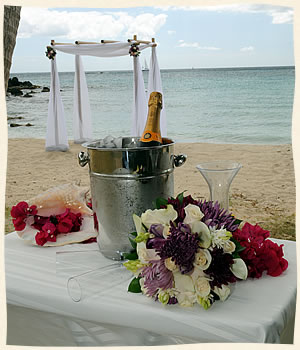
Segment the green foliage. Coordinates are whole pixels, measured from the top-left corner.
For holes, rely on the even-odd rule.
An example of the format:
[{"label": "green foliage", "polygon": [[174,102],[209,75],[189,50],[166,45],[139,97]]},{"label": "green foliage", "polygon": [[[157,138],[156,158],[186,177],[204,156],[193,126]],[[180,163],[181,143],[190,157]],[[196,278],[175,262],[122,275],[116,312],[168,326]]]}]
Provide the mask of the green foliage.
[{"label": "green foliage", "polygon": [[138,255],[137,255],[136,251],[133,251],[129,253],[124,253],[123,256],[125,259],[132,260],[136,260],[138,259]]},{"label": "green foliage", "polygon": [[168,200],[164,198],[157,198],[153,203],[154,208],[156,209],[160,209],[168,204]]},{"label": "green foliage", "polygon": [[136,276],[130,283],[128,287],[128,291],[134,293],[139,293],[141,292],[141,288],[139,280],[140,280],[140,277],[136,278]]}]

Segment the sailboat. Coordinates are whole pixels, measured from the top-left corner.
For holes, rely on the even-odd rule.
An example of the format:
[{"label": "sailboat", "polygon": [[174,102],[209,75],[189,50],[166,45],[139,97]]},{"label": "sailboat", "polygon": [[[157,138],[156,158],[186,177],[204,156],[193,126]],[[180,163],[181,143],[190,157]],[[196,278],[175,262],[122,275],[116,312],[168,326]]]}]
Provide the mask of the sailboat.
[{"label": "sailboat", "polygon": [[142,68],[142,71],[149,71],[149,70],[146,59],[145,58],[144,65]]}]

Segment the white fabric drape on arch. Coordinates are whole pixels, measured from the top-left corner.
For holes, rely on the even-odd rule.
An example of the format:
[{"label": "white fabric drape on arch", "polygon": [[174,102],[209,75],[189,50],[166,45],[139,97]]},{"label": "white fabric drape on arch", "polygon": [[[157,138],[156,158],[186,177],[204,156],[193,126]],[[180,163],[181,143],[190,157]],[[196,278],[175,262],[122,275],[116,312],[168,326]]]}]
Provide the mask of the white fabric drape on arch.
[{"label": "white fabric drape on arch", "polygon": [[[75,55],[74,106],[74,141],[78,143],[89,141],[92,137],[92,129],[88,96],[88,91],[83,67],[80,56],[113,57],[129,55],[129,48],[134,42],[127,43],[118,42],[116,43],[92,44],[82,44],[50,45],[57,51]],[[62,148],[68,149],[64,112],[61,100],[58,76],[55,59],[51,67],[51,86],[56,87],[50,95],[56,96],[49,100],[48,117],[46,144],[46,150],[62,150]],[[138,57],[133,57],[134,85],[134,104],[131,131],[133,136],[140,136],[144,127],[147,115],[147,96],[145,90],[144,81],[142,72]],[[149,75],[149,80],[153,80],[153,87],[161,88],[160,74],[157,61],[156,53],[153,60],[155,69],[149,70],[149,74],[155,73],[160,76],[151,79]],[[64,132],[64,146],[63,148],[55,137],[49,137],[52,135],[48,128],[56,135]],[[149,47],[153,47],[153,43],[147,44],[138,44],[139,52]],[[60,101],[61,106],[57,108],[54,101]],[[162,131],[163,136],[166,136],[166,132]],[[163,126],[162,130],[166,129]]]},{"label": "white fabric drape on arch", "polygon": [[89,99],[88,91],[85,74],[83,67],[81,58],[79,55],[75,55],[75,68],[74,91],[74,102],[73,121],[73,125],[74,143],[81,143],[92,140],[92,130],[91,115]]},{"label": "white fabric drape on arch", "polygon": [[148,87],[147,100],[149,100],[149,95],[150,97],[151,92],[156,91],[162,93],[162,108],[160,118],[160,123],[161,135],[164,137],[168,136],[167,135],[167,125],[165,109],[164,104],[164,95],[162,89],[162,84],[159,66],[158,63],[156,52],[156,47],[154,46],[153,45],[152,50],[149,70]]},{"label": "white fabric drape on arch", "polygon": [[51,80],[49,101],[48,110],[47,126],[46,139],[46,146],[45,144],[46,151],[67,151],[69,148],[66,129],[64,113],[64,109],[60,93],[60,85],[56,62],[55,57],[51,62]]}]

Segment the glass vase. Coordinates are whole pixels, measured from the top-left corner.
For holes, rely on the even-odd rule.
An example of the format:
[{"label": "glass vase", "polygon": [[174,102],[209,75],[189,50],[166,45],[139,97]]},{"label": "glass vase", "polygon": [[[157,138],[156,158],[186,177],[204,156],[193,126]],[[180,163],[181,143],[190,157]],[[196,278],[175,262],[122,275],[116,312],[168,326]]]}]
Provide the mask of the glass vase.
[{"label": "glass vase", "polygon": [[200,172],[206,181],[209,187],[210,196],[210,200],[215,202],[218,201],[220,208],[229,209],[229,192],[230,186],[234,178],[242,166],[240,163],[232,161],[224,160],[216,161],[200,163],[196,167]]}]

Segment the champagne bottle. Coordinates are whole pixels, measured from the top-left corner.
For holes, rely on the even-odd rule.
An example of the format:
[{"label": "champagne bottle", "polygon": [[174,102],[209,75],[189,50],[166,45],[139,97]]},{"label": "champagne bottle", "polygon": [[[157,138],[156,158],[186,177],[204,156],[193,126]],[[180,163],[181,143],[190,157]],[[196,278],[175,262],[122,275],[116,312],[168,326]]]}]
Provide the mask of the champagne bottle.
[{"label": "champagne bottle", "polygon": [[160,114],[162,107],[162,94],[154,91],[150,95],[148,105],[148,114],[146,124],[144,130],[140,139],[139,146],[142,147],[147,147],[158,146],[162,144],[162,139],[160,129]]}]

